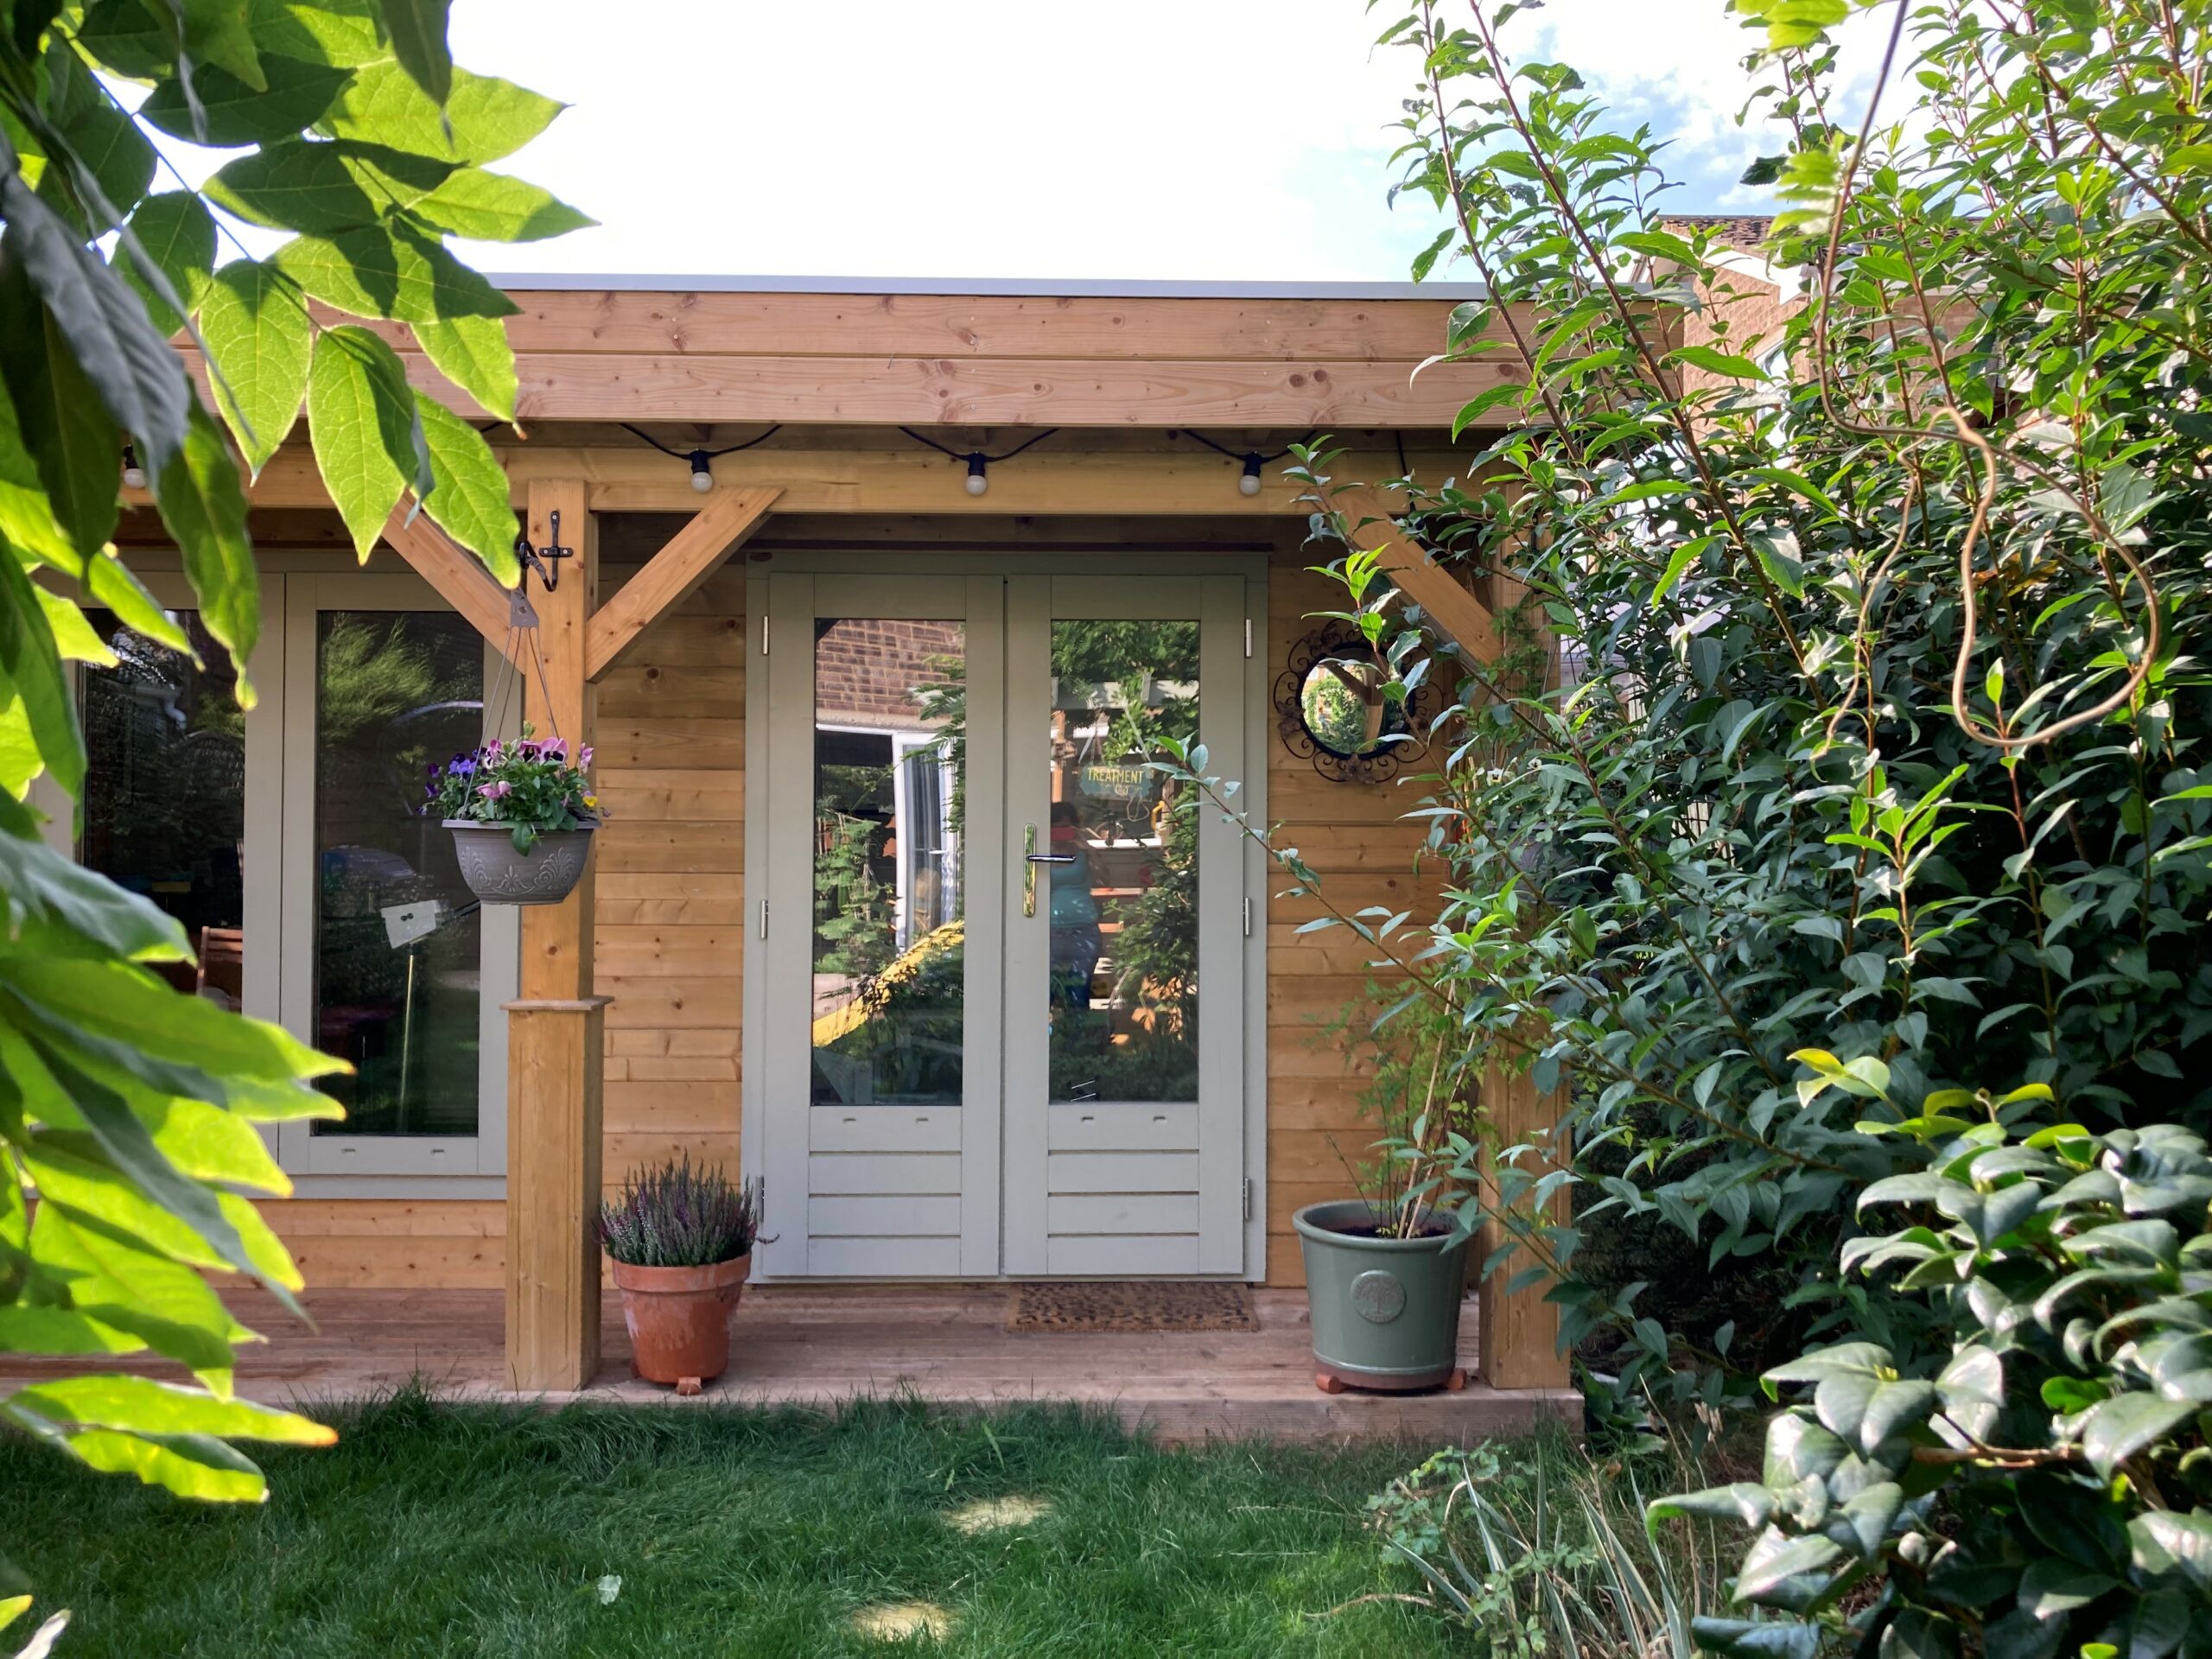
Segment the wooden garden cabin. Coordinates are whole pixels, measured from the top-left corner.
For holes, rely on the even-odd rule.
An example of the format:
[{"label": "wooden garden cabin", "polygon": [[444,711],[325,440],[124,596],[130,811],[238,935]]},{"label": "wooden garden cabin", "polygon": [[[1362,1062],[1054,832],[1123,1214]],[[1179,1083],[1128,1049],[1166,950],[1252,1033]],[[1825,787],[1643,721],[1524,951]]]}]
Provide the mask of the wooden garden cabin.
[{"label": "wooden garden cabin", "polygon": [[[1190,731],[1348,905],[1420,909],[1433,898],[1408,790],[1317,757],[1296,721],[1312,612],[1332,607],[1281,452],[1315,432],[1344,446],[1344,478],[1452,475],[1452,417],[1496,371],[1424,363],[1467,290],[1428,287],[582,278],[513,281],[523,437],[493,432],[530,543],[568,550],[551,588],[530,577],[537,648],[515,650],[508,596],[426,520],[402,521],[358,568],[299,432],[252,490],[268,626],[251,668],[261,701],[239,728],[180,659],[127,663],[132,683],[87,688],[94,779],[84,855],[175,910],[205,945],[200,984],[356,1061],[349,1122],[280,1137],[296,1195],[265,1206],[314,1287],[504,1287],[508,1377],[520,1389],[579,1388],[598,1370],[601,1283],[594,1207],[633,1166],[682,1151],[764,1179],[767,1234],[755,1282],[1192,1277],[1294,1287],[1301,1273],[1291,1211],[1348,1189],[1335,1144],[1357,1155],[1362,1062],[1325,1029],[1367,987],[1366,950],[1344,931],[1300,934],[1313,911],[1211,812],[1178,856],[1130,731]],[[558,906],[471,910],[396,769],[523,718],[593,749],[607,818],[582,887]],[[1548,1309],[1523,1294],[1483,1310],[1484,1382],[1508,1389],[1566,1387]],[[1473,650],[1495,649],[1485,600],[1427,563],[1383,521],[1376,529],[1404,588]],[[134,565],[161,569],[159,521],[142,506],[125,516]],[[416,384],[480,416],[393,331]],[[1535,1122],[1541,1104],[1499,1083],[1490,1103],[1510,1125]],[[929,1013],[886,1035],[887,1003],[910,995]]]}]

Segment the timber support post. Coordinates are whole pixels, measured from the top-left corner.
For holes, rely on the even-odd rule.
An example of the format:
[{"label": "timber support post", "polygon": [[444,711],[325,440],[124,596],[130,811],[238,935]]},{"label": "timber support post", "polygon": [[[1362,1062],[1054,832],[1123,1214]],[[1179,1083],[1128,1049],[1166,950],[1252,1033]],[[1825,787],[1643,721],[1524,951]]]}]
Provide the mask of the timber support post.
[{"label": "timber support post", "polygon": [[[1539,1264],[1539,1258],[1524,1246],[1480,1281],[1478,1304],[1479,1370],[1485,1382],[1497,1389],[1565,1389],[1573,1386],[1571,1359],[1560,1351],[1560,1319],[1559,1305],[1547,1300],[1548,1278],[1509,1293],[1507,1287],[1517,1274]],[[1560,1118],[1560,1094],[1538,1091],[1528,1071],[1492,1064],[1483,1077],[1480,1098],[1494,1148],[1484,1155],[1491,1180],[1497,1179],[1496,1151],[1523,1145],[1537,1149],[1515,1166],[1533,1179],[1563,1162],[1549,1143]],[[1565,1219],[1564,1188],[1539,1209],[1529,1197],[1519,1205],[1529,1224],[1540,1226]],[[1478,1236],[1478,1255],[1485,1263],[1508,1236],[1503,1222],[1486,1218]]]},{"label": "timber support post", "polygon": [[[509,1029],[505,1351],[510,1385],[519,1391],[575,1390],[591,1384],[599,1365],[601,1268],[596,1225],[601,1192],[605,998],[594,995],[594,850],[576,887],[561,903],[524,909],[518,1001],[508,1005]],[[582,480],[543,480],[528,487],[527,536],[533,547],[551,544],[555,512],[572,557],[556,562],[557,586],[531,595],[539,618],[536,645],[543,659],[523,664],[526,715],[540,739],[559,734],[576,756],[594,741],[595,692],[586,673],[587,639],[597,592],[597,533]]]}]

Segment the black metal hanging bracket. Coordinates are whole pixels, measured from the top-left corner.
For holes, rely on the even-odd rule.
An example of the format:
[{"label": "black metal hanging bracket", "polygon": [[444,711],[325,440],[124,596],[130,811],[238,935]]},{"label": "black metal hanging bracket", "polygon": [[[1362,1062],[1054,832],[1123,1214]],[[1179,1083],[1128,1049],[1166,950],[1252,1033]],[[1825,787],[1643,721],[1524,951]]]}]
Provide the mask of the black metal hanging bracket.
[{"label": "black metal hanging bracket", "polygon": [[574,556],[575,550],[561,545],[561,516],[558,508],[550,512],[550,538],[548,545],[541,549],[531,546],[526,530],[518,534],[515,544],[517,556],[526,568],[536,572],[548,594],[556,591],[560,561]]}]

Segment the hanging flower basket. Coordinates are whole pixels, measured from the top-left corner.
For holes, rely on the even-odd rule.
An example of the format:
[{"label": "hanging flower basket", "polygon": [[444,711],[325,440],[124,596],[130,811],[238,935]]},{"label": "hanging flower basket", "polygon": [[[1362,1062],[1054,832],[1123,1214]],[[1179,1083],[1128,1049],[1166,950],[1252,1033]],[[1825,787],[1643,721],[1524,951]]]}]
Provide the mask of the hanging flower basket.
[{"label": "hanging flower basket", "polygon": [[425,812],[436,812],[454,837],[460,873],[469,888],[485,903],[526,905],[558,904],[574,890],[584,871],[593,834],[601,817],[586,774],[593,755],[588,745],[571,760],[565,741],[556,735],[540,743],[525,723],[519,740],[511,744],[497,741],[429,768]]}]

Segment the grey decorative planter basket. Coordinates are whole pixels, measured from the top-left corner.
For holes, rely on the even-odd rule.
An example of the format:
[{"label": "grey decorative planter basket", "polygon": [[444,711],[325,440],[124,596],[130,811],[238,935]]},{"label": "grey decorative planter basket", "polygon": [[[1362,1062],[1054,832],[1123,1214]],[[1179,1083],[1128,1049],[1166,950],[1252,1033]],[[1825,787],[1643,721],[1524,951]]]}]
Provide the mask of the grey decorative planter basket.
[{"label": "grey decorative planter basket", "polygon": [[1372,1224],[1373,1212],[1365,1202],[1353,1198],[1306,1206],[1294,1216],[1305,1263],[1317,1387],[1330,1394],[1351,1387],[1393,1392],[1465,1388],[1466,1376],[1457,1362],[1458,1334],[1471,1238],[1447,1231],[1408,1240],[1344,1231]]},{"label": "grey decorative planter basket", "polygon": [[575,887],[582,875],[596,822],[573,830],[541,834],[528,854],[515,849],[511,826],[447,818],[442,823],[452,832],[461,878],[482,902],[497,904],[544,905],[561,903]]}]

